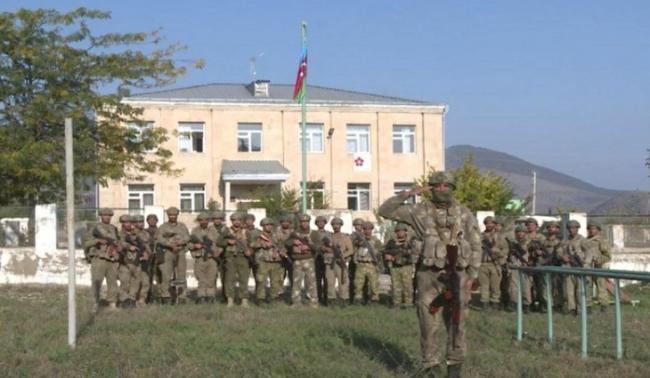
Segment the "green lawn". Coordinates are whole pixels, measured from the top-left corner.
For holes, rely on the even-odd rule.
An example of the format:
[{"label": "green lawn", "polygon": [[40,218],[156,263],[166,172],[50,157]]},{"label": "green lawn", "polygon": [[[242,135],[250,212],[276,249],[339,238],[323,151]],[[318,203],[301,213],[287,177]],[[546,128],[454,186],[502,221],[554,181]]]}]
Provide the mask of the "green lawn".
[{"label": "green lawn", "polygon": [[[67,288],[59,286],[0,286],[0,376],[163,376],[297,376],[360,377],[415,376],[420,366],[417,319],[414,310],[393,310],[383,307],[322,308],[317,310],[306,308],[292,309],[280,304],[266,308],[226,309],[224,305],[190,305],[101,312],[93,316],[90,292],[84,288],[78,295],[78,343],[75,351],[67,348]],[[557,344],[550,347],[545,341],[546,315],[534,314],[524,316],[526,337],[520,344],[513,340],[516,314],[499,312],[482,313],[472,310],[468,324],[469,355],[462,373],[470,377],[650,377],[650,286],[625,288],[633,299],[641,299],[637,307],[623,306],[625,359],[621,362],[614,360],[613,314],[594,314],[589,321],[589,360],[580,359],[579,318],[557,316],[556,328]]]}]

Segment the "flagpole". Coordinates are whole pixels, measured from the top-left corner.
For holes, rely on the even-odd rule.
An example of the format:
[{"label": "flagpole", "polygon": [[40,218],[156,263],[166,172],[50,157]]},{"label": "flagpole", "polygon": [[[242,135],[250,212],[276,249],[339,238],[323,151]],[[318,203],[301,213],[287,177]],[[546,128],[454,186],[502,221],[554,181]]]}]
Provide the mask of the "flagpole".
[{"label": "flagpole", "polygon": [[[302,180],[301,184],[302,190],[302,213],[305,213],[307,208],[307,172],[306,141],[306,105],[305,105],[307,94],[307,76],[305,71],[302,84],[301,109],[301,124],[302,146],[301,150],[302,168]],[[303,20],[301,24],[301,47],[303,51],[306,49],[306,24]]]}]

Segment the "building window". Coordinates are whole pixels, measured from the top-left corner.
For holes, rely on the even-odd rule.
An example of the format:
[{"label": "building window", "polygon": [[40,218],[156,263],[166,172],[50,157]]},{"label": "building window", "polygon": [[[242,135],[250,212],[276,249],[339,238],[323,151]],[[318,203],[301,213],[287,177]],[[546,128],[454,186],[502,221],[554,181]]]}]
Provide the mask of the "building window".
[{"label": "building window", "polygon": [[369,152],[369,125],[360,125],[348,124],[347,127],[346,136],[347,152],[350,153]]},{"label": "building window", "polygon": [[238,151],[241,152],[257,152],[261,151],[261,147],[262,125],[258,123],[238,123],[238,133],[237,137]]},{"label": "building window", "polygon": [[203,123],[178,123],[178,143],[180,152],[195,152],[199,153],[203,152],[203,139],[204,135],[203,128]]},{"label": "building window", "polygon": [[180,210],[183,212],[197,212],[205,210],[205,186],[202,184],[180,184]]},{"label": "building window", "polygon": [[352,183],[348,185],[347,195],[348,197],[348,210],[370,210],[370,185],[361,183]]},{"label": "building window", "polygon": [[[408,191],[412,189],[414,184],[410,183],[395,183],[394,186],[394,194],[397,194],[403,191]],[[405,201],[404,203],[411,204],[415,204],[416,200],[415,201],[415,196],[409,196]]]},{"label": "building window", "polygon": [[393,152],[401,154],[411,154],[415,153],[415,127],[408,125],[393,125]]},{"label": "building window", "polygon": [[[323,152],[323,124],[305,124],[306,140],[306,152],[311,153],[319,153]],[[299,145],[298,147],[300,151],[302,148],[302,131],[299,124],[298,133],[299,131]]]},{"label": "building window", "polygon": [[154,185],[140,184],[135,184],[133,185],[128,185],[128,208],[130,212],[136,210],[144,209],[145,206],[152,206],[154,203]]},{"label": "building window", "polygon": [[[327,201],[325,199],[325,195],[324,184],[321,180],[316,182],[307,182],[307,209],[324,209],[328,207]],[[302,194],[302,187],[301,189],[301,196]]]}]

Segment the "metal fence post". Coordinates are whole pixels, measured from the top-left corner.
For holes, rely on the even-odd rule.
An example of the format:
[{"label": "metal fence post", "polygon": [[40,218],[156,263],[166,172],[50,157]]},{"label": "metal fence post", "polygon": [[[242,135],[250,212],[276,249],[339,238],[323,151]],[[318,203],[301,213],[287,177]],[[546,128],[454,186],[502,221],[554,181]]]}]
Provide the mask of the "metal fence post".
[{"label": "metal fence post", "polygon": [[554,341],[553,328],[553,316],[552,312],[553,308],[552,287],[552,282],[550,273],[545,273],[544,275],[546,286],[547,310],[548,328],[548,341],[551,345]]},{"label": "metal fence post", "polygon": [[517,270],[517,340],[520,341],[523,339],[523,322],[522,299],[522,292],[523,288],[522,287],[523,281],[522,277],[523,275],[522,271]]},{"label": "metal fence post", "polygon": [[620,280],[615,278],[614,283],[615,311],[615,321],[616,343],[616,359],[621,360],[623,356],[622,334],[621,321],[620,294]]},{"label": "metal fence post", "polygon": [[581,275],[579,277],[579,284],[581,311],[581,352],[582,358],[587,358],[587,323],[586,298],[587,292],[586,294],[585,276]]}]

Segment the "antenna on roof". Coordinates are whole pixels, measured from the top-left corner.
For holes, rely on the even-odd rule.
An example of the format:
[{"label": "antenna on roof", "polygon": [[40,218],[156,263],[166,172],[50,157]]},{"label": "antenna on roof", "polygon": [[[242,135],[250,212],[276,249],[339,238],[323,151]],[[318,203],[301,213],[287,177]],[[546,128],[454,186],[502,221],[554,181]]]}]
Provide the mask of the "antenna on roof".
[{"label": "antenna on roof", "polygon": [[250,58],[250,74],[252,78],[252,82],[256,80],[256,66],[257,58],[260,57],[264,56],[265,53],[264,52],[260,52],[257,57],[254,56]]}]

